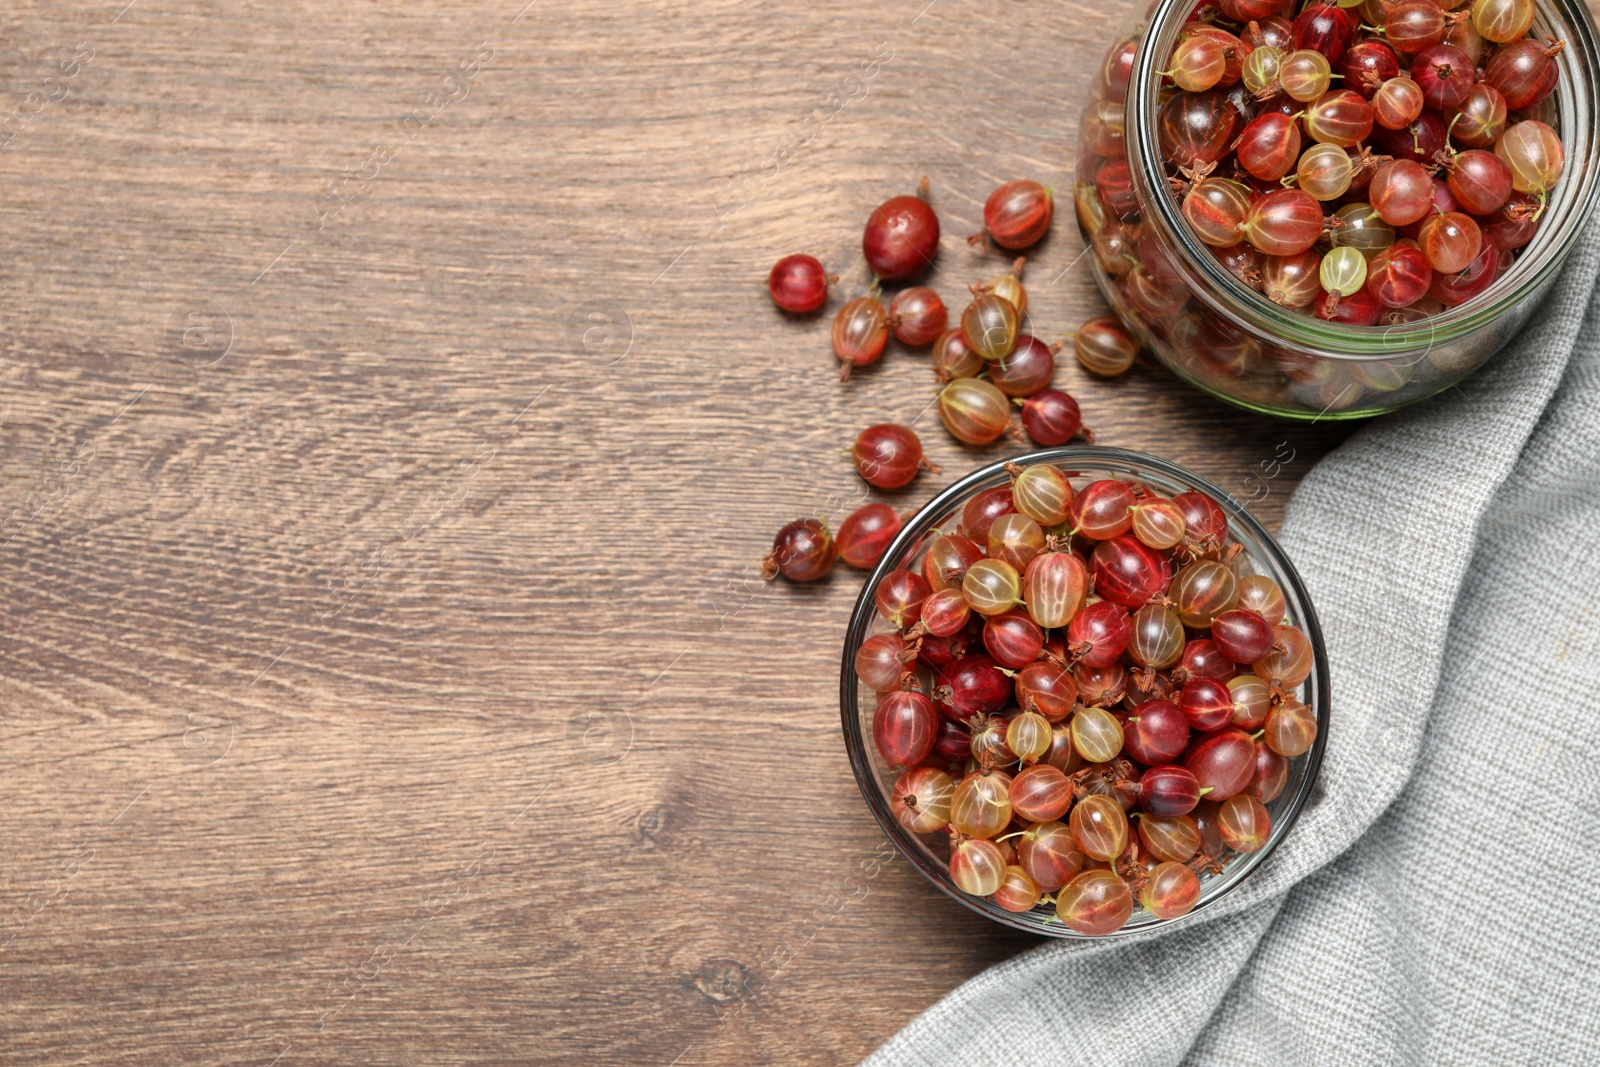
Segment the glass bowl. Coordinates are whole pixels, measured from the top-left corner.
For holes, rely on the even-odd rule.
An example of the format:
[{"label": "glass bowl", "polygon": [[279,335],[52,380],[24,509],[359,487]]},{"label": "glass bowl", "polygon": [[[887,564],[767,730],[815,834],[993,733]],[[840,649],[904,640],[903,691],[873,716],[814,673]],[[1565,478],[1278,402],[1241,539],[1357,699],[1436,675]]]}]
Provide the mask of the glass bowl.
[{"label": "glass bowl", "polygon": [[973,897],[957,889],[948,870],[948,839],[945,830],[921,836],[904,827],[892,814],[889,795],[898,775],[883,759],[872,739],[872,718],[877,695],[857,678],[854,665],[857,652],[868,637],[894,629],[876,610],[873,593],[886,574],[902,566],[918,566],[931,531],[957,523],[966,502],[980,491],[1009,482],[1007,464],[1053,463],[1070,477],[1075,489],[1100,478],[1139,481],[1164,497],[1192,490],[1211,496],[1227,514],[1232,539],[1243,547],[1234,569],[1269,576],[1281,587],[1286,603],[1285,621],[1298,626],[1312,642],[1316,664],[1307,680],[1292,692],[1312,710],[1318,723],[1318,735],[1310,751],[1289,761],[1288,779],[1281,794],[1268,805],[1272,831],[1264,848],[1251,854],[1232,854],[1223,874],[1203,877],[1201,898],[1192,911],[1177,919],[1159,920],[1137,906],[1127,924],[1112,936],[1135,933],[1187,919],[1204,910],[1250,875],[1290,831],[1314,786],[1327,741],[1329,724],[1329,685],[1324,640],[1310,598],[1292,564],[1268,532],[1231,496],[1180,466],[1146,454],[1107,447],[1071,446],[1038,451],[983,467],[940,492],[904,526],[866,582],[851,617],[843,649],[841,680],[841,709],[844,738],[855,777],[872,814],[899,851],[936,886],[971,909],[1007,926],[1052,937],[1084,937],[1056,920],[1054,909],[1043,905],[1023,914],[1007,911],[988,898]]},{"label": "glass bowl", "polygon": [[[1182,379],[1215,396],[1251,410],[1294,419],[1359,418],[1387,412],[1441,391],[1473,372],[1520,332],[1563,265],[1600,199],[1600,138],[1595,111],[1600,65],[1592,16],[1580,0],[1535,0],[1534,36],[1562,40],[1557,87],[1549,98],[1511,119],[1541,118],[1557,130],[1567,157],[1536,234],[1481,294],[1431,316],[1410,321],[1409,308],[1390,313],[1372,328],[1335,324],[1284,309],[1240,281],[1195,235],[1168,189],[1169,164],[1160,142],[1157,117],[1164,94],[1160,72],[1197,0],[1158,0],[1135,10],[1115,39],[1107,56],[1133,57],[1125,91],[1101,68],[1092,73],[1080,125],[1075,193],[1078,220],[1097,283],[1111,306],[1150,353]],[[1226,106],[1249,111],[1256,105],[1240,100]]]}]

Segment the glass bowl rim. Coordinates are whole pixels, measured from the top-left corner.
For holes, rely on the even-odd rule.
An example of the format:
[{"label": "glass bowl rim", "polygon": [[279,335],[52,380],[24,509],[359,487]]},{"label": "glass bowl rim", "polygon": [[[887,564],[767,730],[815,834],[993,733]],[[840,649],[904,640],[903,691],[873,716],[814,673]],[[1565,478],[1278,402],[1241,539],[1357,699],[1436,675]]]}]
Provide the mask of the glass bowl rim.
[{"label": "glass bowl rim", "polygon": [[[1310,595],[1292,562],[1277,541],[1231,494],[1176,463],[1143,452],[1098,445],[1069,445],[1033,451],[987,463],[938,492],[906,522],[868,576],[852,610],[841,659],[841,720],[847,753],[856,782],[872,814],[898,852],[946,895],[993,921],[1038,936],[1087,940],[1150,935],[1191,919],[1243,884],[1290,833],[1316,786],[1327,745],[1331,697],[1325,640]],[[888,792],[879,787],[867,747],[872,742],[864,735],[854,658],[877,613],[872,593],[887,574],[896,568],[906,549],[926,534],[936,517],[1006,471],[1007,464],[1047,463],[1138,476],[1142,466],[1210,496],[1228,514],[1229,524],[1240,523],[1258,543],[1274,577],[1301,611],[1301,628],[1311,642],[1314,654],[1311,697],[1319,728],[1299,788],[1276,819],[1265,847],[1234,861],[1240,872],[1183,916],[1120,930],[1098,937],[1081,934],[1059,923],[1043,928],[983,898],[975,898],[951,886],[946,865],[932,863],[924,853],[919,838],[900,824],[889,808]]]}]

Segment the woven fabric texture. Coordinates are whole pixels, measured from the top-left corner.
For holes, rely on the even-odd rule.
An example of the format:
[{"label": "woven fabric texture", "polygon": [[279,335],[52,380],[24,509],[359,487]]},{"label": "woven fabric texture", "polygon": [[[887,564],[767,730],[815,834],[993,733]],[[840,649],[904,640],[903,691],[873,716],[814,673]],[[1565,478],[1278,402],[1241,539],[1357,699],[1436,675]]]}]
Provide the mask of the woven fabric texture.
[{"label": "woven fabric texture", "polygon": [[1600,1062],[1600,468],[1600,226],[1584,237],[1532,324],[1492,365],[1455,389],[1366,427],[1310,472],[1294,496],[1280,540],[1305,578],[1326,634],[1332,681],[1332,724],[1318,790],[1291,834],[1245,884],[1189,923],[1135,941],[1050,942],[975,977],[911,1023],[866,1061],[867,1067],[1060,1065],[1552,1064]]}]

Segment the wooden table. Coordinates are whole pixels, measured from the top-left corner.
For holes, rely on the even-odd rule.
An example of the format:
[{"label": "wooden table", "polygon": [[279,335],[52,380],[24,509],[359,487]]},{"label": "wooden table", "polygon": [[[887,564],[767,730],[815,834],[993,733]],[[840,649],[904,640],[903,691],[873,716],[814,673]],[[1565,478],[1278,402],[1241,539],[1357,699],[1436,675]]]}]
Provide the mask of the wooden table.
[{"label": "wooden table", "polygon": [[[839,643],[860,579],[844,570],[812,588],[760,582],[757,565],[778,525],[881,497],[907,508],[1001,450],[958,447],[938,426],[927,354],[900,351],[841,386],[822,319],[785,321],[763,292],[769,264],[794,249],[816,252],[860,292],[859,232],[869,207],[929,176],[946,231],[934,283],[950,301],[1005,262],[964,244],[993,185],[1023,175],[1067,187],[1084,78],[1129,5],[604,3],[56,3],[21,0],[3,16],[8,139],[0,153],[0,272],[5,280],[0,436],[5,534],[0,672],[5,768],[0,820],[0,1041],[6,1063],[829,1064],[853,1062],[963,979],[1030,945],[950,903],[890,851],[859,797],[842,750],[835,693]],[[1206,400],[1150,367],[1104,383],[1061,369],[1102,442],[1163,453],[1246,497],[1275,525],[1293,484],[1346,430],[1263,421]],[[1034,323],[1055,337],[1100,308],[1067,212],[1027,266]],[[945,472],[887,496],[868,494],[840,452],[866,424],[912,422]],[[1274,481],[1260,476],[1285,441],[1295,455]]]}]

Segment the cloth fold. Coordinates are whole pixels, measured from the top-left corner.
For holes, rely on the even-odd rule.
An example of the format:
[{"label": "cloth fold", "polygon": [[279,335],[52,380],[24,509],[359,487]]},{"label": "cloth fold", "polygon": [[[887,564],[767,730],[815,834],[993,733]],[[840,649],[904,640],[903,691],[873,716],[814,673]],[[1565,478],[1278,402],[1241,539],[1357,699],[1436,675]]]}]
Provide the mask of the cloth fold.
[{"label": "cloth fold", "polygon": [[1051,942],[980,974],[908,1025],[866,1061],[866,1067],[1074,1064],[1359,1064],[1596,1062],[1600,1057],[1600,705],[1594,682],[1600,626],[1600,225],[1590,227],[1529,328],[1486,369],[1454,389],[1365,428],[1312,469],[1293,497],[1280,540],[1307,582],[1327,638],[1333,698],[1328,747],[1317,789],[1292,833],[1247,882],[1191,923],[1132,941]]}]

